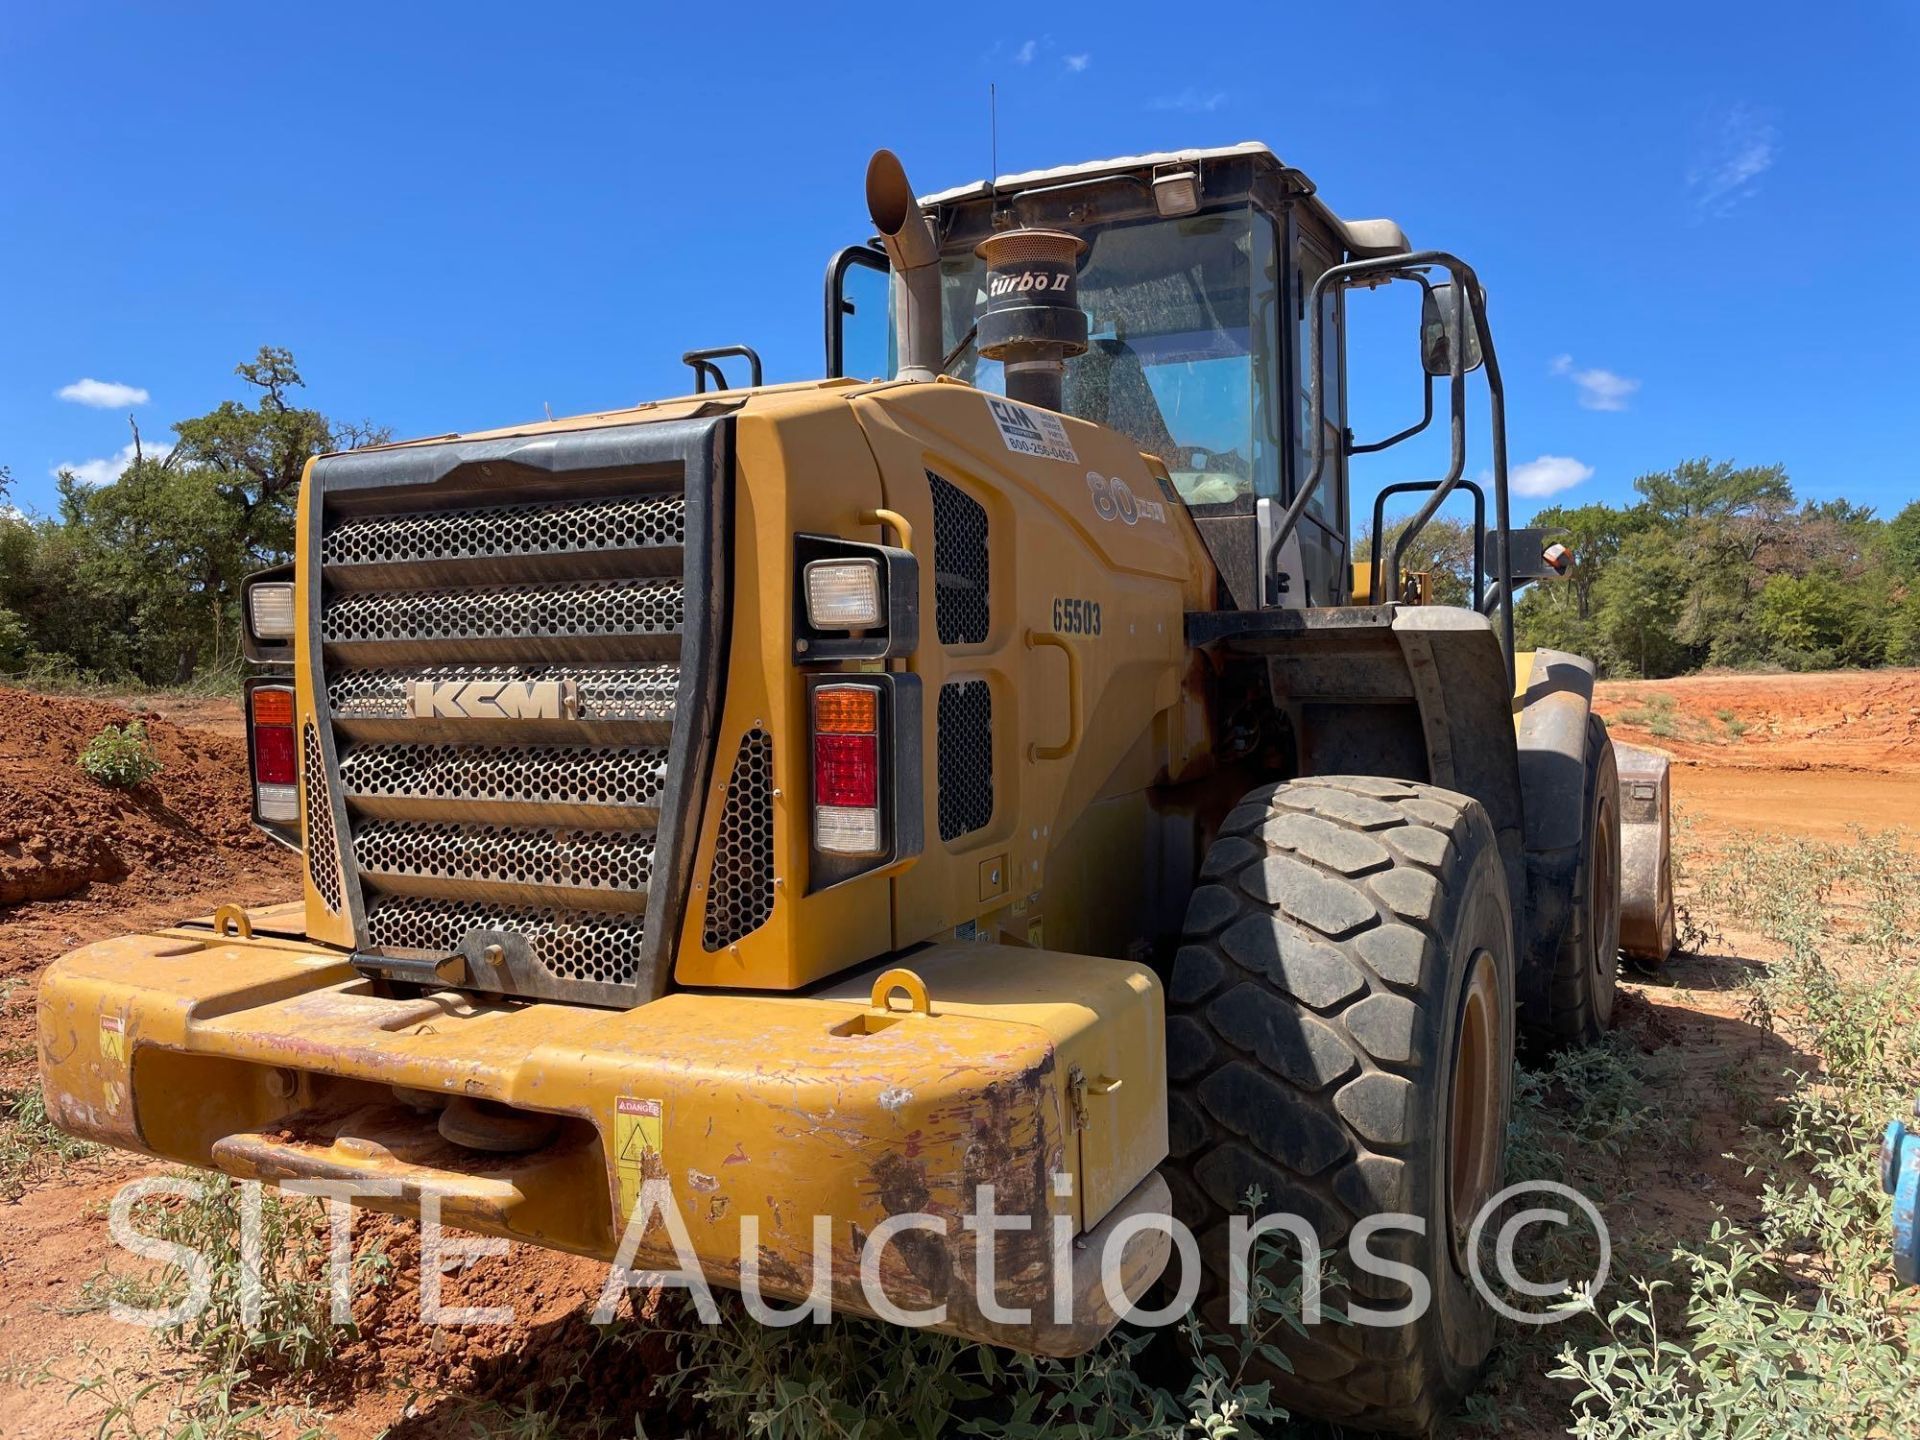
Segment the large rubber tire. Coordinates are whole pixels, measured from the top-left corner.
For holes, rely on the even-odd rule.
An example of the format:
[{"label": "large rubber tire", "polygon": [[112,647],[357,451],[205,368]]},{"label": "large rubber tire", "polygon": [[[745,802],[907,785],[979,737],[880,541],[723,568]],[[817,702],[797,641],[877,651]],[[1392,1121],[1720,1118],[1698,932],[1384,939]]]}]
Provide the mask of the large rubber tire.
[{"label": "large rubber tire", "polygon": [[[1226,1225],[1251,1186],[1264,1190],[1263,1212],[1301,1215],[1318,1233],[1329,1274],[1345,1275],[1349,1299],[1390,1311],[1408,1302],[1405,1285],[1352,1269],[1344,1251],[1351,1226],[1369,1215],[1404,1212],[1426,1220],[1424,1237],[1397,1228],[1372,1237],[1372,1253],[1421,1270],[1434,1297],[1423,1316],[1397,1328],[1362,1328],[1327,1319],[1303,1334],[1281,1325],[1272,1338],[1293,1368],[1264,1376],[1293,1413],[1363,1428],[1421,1434],[1446,1415],[1477,1378],[1494,1340],[1495,1316],[1467,1277],[1463,1235],[1474,1214],[1454,1215],[1456,1172],[1470,1213],[1502,1184],[1515,1040],[1514,930],[1508,888],[1490,821],[1475,800],[1431,786],[1363,777],[1323,777],[1257,788],[1229,816],[1207,856],[1169,982],[1170,1180],[1178,1213],[1200,1238],[1203,1310],[1214,1330],[1228,1334]],[[1455,1099],[1464,1101],[1478,1118],[1455,1124]],[[1327,1311],[1346,1308],[1330,1284]]]},{"label": "large rubber tire", "polygon": [[1588,727],[1583,829],[1568,925],[1545,987],[1525,996],[1521,1018],[1532,1043],[1548,1049],[1586,1046],[1597,1042],[1612,1025],[1620,951],[1621,822],[1617,761],[1604,720],[1590,715]]}]

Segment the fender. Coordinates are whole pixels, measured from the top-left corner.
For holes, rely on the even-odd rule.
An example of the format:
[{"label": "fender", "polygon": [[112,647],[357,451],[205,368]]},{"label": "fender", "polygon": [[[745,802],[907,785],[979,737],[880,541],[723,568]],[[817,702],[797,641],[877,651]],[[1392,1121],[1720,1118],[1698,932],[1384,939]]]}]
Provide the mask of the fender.
[{"label": "fender", "polygon": [[1571,904],[1585,826],[1587,753],[1595,671],[1592,661],[1570,653],[1546,649],[1516,655],[1516,674],[1524,682],[1515,695],[1516,735],[1528,897],[1519,978],[1523,992],[1549,974],[1571,915]]},{"label": "fender", "polygon": [[[1544,648],[1516,656],[1516,672],[1526,679],[1515,695],[1517,742],[1529,900],[1521,984],[1550,967],[1569,919],[1574,873],[1580,862],[1595,668],[1590,659]],[[1622,837],[1621,938],[1623,951],[1642,962],[1661,963],[1673,949],[1675,927],[1670,855],[1668,760],[1665,756],[1615,741]]]}]

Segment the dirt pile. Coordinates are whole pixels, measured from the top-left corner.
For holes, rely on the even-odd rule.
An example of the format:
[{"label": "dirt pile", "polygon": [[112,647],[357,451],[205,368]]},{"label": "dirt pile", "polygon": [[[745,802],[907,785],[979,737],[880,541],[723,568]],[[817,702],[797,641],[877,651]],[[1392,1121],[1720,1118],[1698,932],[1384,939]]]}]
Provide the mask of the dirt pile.
[{"label": "dirt pile", "polygon": [[[420,1227],[415,1221],[380,1215],[356,1216],[356,1236],[380,1246],[390,1264],[388,1282],[356,1297],[355,1318],[360,1333],[337,1354],[327,1373],[339,1400],[353,1396],[356,1425],[342,1426],[342,1433],[439,1434],[438,1426],[475,1402],[510,1406],[525,1398],[551,1409],[627,1415],[661,1408],[648,1377],[672,1368],[670,1337],[657,1328],[664,1307],[677,1317],[679,1297],[638,1286],[613,1305],[614,1325],[603,1331],[590,1318],[610,1272],[601,1262],[513,1243],[502,1254],[452,1262],[442,1282],[441,1305],[488,1310],[503,1308],[511,1321],[434,1328],[421,1323]],[[458,1231],[447,1232],[451,1244],[473,1239]]]},{"label": "dirt pile", "polygon": [[[113,703],[0,689],[0,906],[60,898],[96,882],[142,881],[191,868],[197,880],[260,862],[275,847],[250,826],[245,740],[186,727]],[[148,784],[120,790],[90,779],[75,762],[90,740],[106,725],[123,725],[136,718],[145,722],[152,753],[164,768]]]},{"label": "dirt pile", "polygon": [[1620,738],[1651,746],[1681,759],[1714,766],[1756,766],[1780,770],[1920,771],[1920,670],[1885,670],[1796,675],[1713,674],[1662,681],[1607,681],[1598,687],[1595,706]]}]

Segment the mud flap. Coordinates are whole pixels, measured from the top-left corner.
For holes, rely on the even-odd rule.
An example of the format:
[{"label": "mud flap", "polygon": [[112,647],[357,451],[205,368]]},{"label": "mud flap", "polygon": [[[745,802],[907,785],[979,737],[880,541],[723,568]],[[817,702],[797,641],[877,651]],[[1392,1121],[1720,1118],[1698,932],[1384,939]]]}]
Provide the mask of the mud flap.
[{"label": "mud flap", "polygon": [[1663,755],[1615,741],[1615,752],[1619,778],[1622,859],[1620,939],[1623,953],[1644,964],[1663,964],[1675,947],[1676,925],[1671,861],[1669,760]]}]

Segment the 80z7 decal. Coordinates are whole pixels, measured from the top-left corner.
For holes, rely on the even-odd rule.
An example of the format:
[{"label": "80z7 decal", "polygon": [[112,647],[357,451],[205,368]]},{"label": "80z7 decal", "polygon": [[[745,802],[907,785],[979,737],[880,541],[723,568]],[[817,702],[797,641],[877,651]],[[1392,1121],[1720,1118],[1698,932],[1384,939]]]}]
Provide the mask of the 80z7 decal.
[{"label": "80z7 decal", "polygon": [[1098,636],[1101,632],[1101,602],[1081,598],[1054,597],[1052,610],[1053,629],[1056,634],[1080,634]]},{"label": "80z7 decal", "polygon": [[1131,527],[1144,519],[1166,524],[1166,509],[1160,502],[1136,497],[1123,479],[1117,476],[1109,479],[1090,469],[1086,476],[1096,512],[1104,520],[1120,520]]}]

